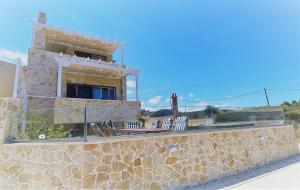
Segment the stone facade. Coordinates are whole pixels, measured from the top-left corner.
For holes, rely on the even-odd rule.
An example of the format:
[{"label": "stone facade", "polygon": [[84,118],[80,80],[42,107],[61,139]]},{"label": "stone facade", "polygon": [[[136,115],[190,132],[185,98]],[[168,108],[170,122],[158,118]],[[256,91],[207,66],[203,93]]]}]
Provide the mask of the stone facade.
[{"label": "stone facade", "polygon": [[[57,97],[57,70],[58,68],[56,59],[55,61],[55,56],[60,56],[56,53],[34,49],[29,49],[28,58],[28,65],[26,69],[26,79],[28,90],[28,94],[36,96]],[[66,97],[66,89],[67,83],[87,84],[91,85],[102,86],[110,86],[116,88],[116,96],[117,100],[127,100],[122,98],[126,97],[126,83],[124,83],[122,79],[105,78],[100,76],[90,76],[84,73],[80,74],[80,73],[75,74],[69,73],[63,73],[62,91],[62,97]]]},{"label": "stone facade", "polygon": [[[90,111],[91,119],[95,122],[110,119],[117,122],[126,121],[136,121],[140,116],[140,111],[141,107],[140,102],[132,102],[122,101],[127,99],[126,94],[126,79],[119,79],[107,78],[99,76],[91,76],[83,74],[63,73],[62,78],[62,97],[66,97],[66,87],[68,83],[86,84],[100,86],[110,86],[116,88],[116,100],[112,101],[106,100],[98,100],[76,99],[59,98],[55,99],[57,90],[57,70],[58,68],[57,63],[54,57],[59,55],[56,53],[33,49],[29,49],[28,66],[26,70],[26,80],[28,91],[28,93],[31,97],[29,101],[29,110],[30,114],[36,114],[56,123],[83,123],[83,108],[85,105],[94,106],[99,106],[96,108],[90,108],[94,111]],[[64,103],[64,108],[60,105]]]},{"label": "stone facade", "polygon": [[22,65],[21,64],[17,65],[17,66],[19,70],[18,80],[17,87],[17,91],[16,98],[20,99],[22,103],[22,112],[27,113],[28,109],[28,100],[27,89],[25,76],[22,69]]},{"label": "stone facade", "polygon": [[135,102],[116,100],[102,100],[84,99],[62,98],[33,97],[29,97],[29,103],[30,107],[29,112],[31,114],[37,115],[48,121],[56,124],[65,123],[84,123],[84,107],[87,106],[87,122],[102,122],[106,120],[111,120],[115,122],[121,122],[134,121],[140,116],[141,112],[140,106],[140,102]]},{"label": "stone facade", "polygon": [[10,139],[8,138],[12,138],[11,134],[15,135],[16,133],[16,121],[18,116],[19,115],[17,114],[22,112],[22,103],[21,99],[9,98],[0,98],[0,144],[4,143],[6,141]]},{"label": "stone facade", "polygon": [[52,97],[56,97],[57,87],[57,62],[55,61],[53,53],[48,52],[35,49],[29,49],[28,56],[28,64],[26,74],[26,82],[28,90],[28,95],[43,96]]},{"label": "stone facade", "polygon": [[183,133],[137,136],[130,138],[104,138],[94,141],[85,143],[81,142],[69,142],[3,144],[0,156],[0,189],[6,189],[125,189],[167,189],[183,185],[199,183],[204,183],[221,178],[225,176],[232,175],[278,160],[297,154],[298,150],[294,131],[292,126],[278,126],[276,127],[254,128],[207,132],[196,131]]},{"label": "stone facade", "polygon": [[[63,29],[47,25],[47,18],[46,14],[41,12],[38,18],[38,23],[33,23],[33,33],[32,46],[28,52],[28,65],[25,70],[27,90],[27,94],[32,97],[29,103],[29,114],[38,114],[47,119],[56,123],[75,123],[82,122],[82,110],[77,109],[73,110],[74,107],[78,106],[82,107],[86,105],[93,106],[99,106],[91,111],[92,120],[99,121],[108,119],[112,119],[116,122],[138,120],[140,116],[141,105],[139,101],[139,87],[136,88],[137,95],[135,103],[127,101],[126,77],[130,75],[135,76],[137,82],[139,79],[139,70],[125,67],[122,59],[122,64],[118,64],[113,58],[113,53],[119,48],[123,48],[121,44]],[[116,89],[115,94],[115,102],[109,101],[72,99],[68,100],[69,105],[62,107],[58,105],[62,102],[62,98],[67,98],[67,83],[83,85],[107,87],[112,87]],[[37,101],[40,105],[35,105]],[[49,107],[42,107],[44,105]]]}]

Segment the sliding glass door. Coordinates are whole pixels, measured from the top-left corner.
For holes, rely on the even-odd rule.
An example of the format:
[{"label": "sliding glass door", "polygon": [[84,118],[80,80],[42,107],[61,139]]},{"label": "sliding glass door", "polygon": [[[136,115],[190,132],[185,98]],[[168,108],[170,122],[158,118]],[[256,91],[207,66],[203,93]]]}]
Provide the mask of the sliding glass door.
[{"label": "sliding glass door", "polygon": [[102,89],[97,87],[93,87],[93,99],[102,99]]},{"label": "sliding glass door", "polygon": [[88,85],[72,84],[67,84],[67,97],[74,98],[94,99],[109,100],[116,100],[116,88],[114,87],[110,87],[92,86]]}]

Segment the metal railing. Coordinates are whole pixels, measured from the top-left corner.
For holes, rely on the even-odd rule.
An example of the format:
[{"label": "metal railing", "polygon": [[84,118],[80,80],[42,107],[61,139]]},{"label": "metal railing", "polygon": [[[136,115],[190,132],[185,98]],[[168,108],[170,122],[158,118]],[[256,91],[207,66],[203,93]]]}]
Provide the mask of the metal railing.
[{"label": "metal railing", "polygon": [[[86,142],[91,139],[101,138],[111,136],[121,135],[118,131],[124,128],[152,128],[152,123],[157,123],[158,120],[171,122],[172,116],[160,117],[148,117],[148,119],[142,119],[138,121],[139,118],[129,118],[134,116],[128,115],[129,120],[124,120],[124,114],[114,109],[109,110],[105,110],[100,107],[94,106],[66,106],[62,107],[37,109],[31,109],[28,114],[16,112],[12,114],[12,120],[17,122],[11,122],[10,142],[45,140],[84,141]],[[186,118],[187,123],[176,128],[168,128],[172,131],[199,130],[213,129],[215,130],[227,128],[264,127],[278,125],[283,125],[285,121],[285,115],[282,109],[278,107],[270,107],[268,108],[245,108],[217,109],[212,112],[205,110],[197,115],[191,112],[181,113],[179,117],[174,120],[173,125],[176,125],[181,118]],[[286,122],[292,122],[291,115],[288,115]],[[122,115],[121,120],[117,120],[117,116]],[[110,113],[114,116],[109,117]]]}]

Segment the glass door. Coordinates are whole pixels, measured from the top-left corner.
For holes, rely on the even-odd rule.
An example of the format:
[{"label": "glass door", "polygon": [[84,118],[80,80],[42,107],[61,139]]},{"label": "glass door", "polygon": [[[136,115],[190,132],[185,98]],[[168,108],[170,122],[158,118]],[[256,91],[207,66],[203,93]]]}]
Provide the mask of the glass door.
[{"label": "glass door", "polygon": [[102,89],[98,87],[93,87],[93,99],[102,99]]}]

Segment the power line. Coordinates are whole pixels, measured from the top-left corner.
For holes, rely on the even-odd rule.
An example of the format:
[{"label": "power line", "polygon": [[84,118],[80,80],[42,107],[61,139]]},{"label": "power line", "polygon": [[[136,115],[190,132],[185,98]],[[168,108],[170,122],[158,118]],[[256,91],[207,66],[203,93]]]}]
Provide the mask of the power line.
[{"label": "power line", "polygon": [[[233,99],[245,96],[256,94],[262,92],[264,92],[264,89],[260,89],[262,90],[257,90],[255,91],[242,94],[234,96],[226,97],[227,98],[222,98],[210,100],[204,100],[202,101],[215,102],[213,101],[228,100]],[[300,89],[296,88],[282,89],[270,88],[266,88],[266,90],[275,91],[300,91]],[[179,101],[186,102],[198,102],[201,100],[194,100],[184,99]],[[142,97],[139,99],[143,99],[146,100],[154,98],[155,97]],[[126,97],[129,98],[133,98],[133,99],[137,97]]]},{"label": "power line", "polygon": [[239,95],[229,97],[225,98],[215,99],[216,100],[211,100],[212,102],[215,101],[229,100],[238,98],[251,95],[256,94],[263,92],[263,89],[259,90],[258,90],[246,93]]},{"label": "power line", "polygon": [[[247,106],[218,106],[215,108],[224,109],[236,109],[251,108],[265,108],[268,106],[262,105],[260,106],[249,106],[251,107]],[[177,107],[182,108],[186,108],[190,107],[195,108],[203,108],[207,106],[188,105],[182,105]],[[157,105],[153,105],[151,106],[147,106],[145,107],[156,108],[170,108],[171,110],[170,106]],[[275,105],[274,107],[276,107]]]},{"label": "power line", "polygon": [[[215,102],[225,100],[230,100],[242,97],[251,95],[263,92],[263,89],[259,90],[253,91],[252,92],[244,93],[239,95],[227,97],[226,98],[222,98],[210,100],[202,100],[204,101],[211,102]],[[196,103],[201,101],[199,100],[189,100],[186,99],[182,100],[179,101],[183,102],[191,102]],[[139,99],[149,100],[147,99],[151,99],[154,97],[148,97],[150,98],[144,97]],[[134,97],[127,97],[130,98],[136,98]]]},{"label": "power line", "polygon": [[290,89],[267,89],[265,90],[278,91],[299,91],[300,89],[294,88],[295,89],[292,88]]}]

